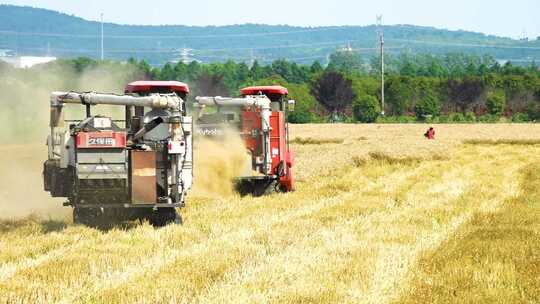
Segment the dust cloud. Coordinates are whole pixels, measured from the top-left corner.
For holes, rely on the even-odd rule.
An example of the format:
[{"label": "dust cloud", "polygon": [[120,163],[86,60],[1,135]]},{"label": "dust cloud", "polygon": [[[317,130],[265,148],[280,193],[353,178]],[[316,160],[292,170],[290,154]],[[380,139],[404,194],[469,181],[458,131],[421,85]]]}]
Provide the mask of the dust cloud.
[{"label": "dust cloud", "polygon": [[[73,67],[62,63],[55,63],[36,67],[29,69],[13,69],[0,66],[0,218],[19,218],[33,214],[54,218],[65,218],[71,212],[70,208],[62,207],[63,199],[53,198],[43,190],[42,167],[47,157],[46,139],[49,132],[49,96],[52,91],[76,91],[80,92],[91,91],[121,94],[126,83],[144,78],[132,66],[115,63],[105,63],[78,73]],[[250,171],[250,160],[245,150],[243,142],[236,132],[226,132],[223,140],[217,141],[200,138],[195,142],[195,176],[194,195],[217,197],[228,196],[234,194],[232,179]],[[122,119],[122,111],[119,107],[99,105],[92,108],[92,112],[112,116],[116,119]],[[65,119],[82,119],[84,115],[84,107],[75,105],[66,105],[65,112]]]},{"label": "dust cloud", "polygon": [[234,191],[233,178],[251,173],[251,160],[247,152],[243,142],[238,133],[234,131],[228,130],[224,132],[224,136],[217,139],[211,139],[204,137],[197,138],[194,144],[194,185],[193,194],[189,195],[212,197],[225,197],[233,195]]},{"label": "dust cloud", "polygon": [[[114,63],[108,63],[79,72],[64,63],[54,63],[27,69],[14,69],[3,67],[0,72],[0,218],[13,218],[22,217],[32,214],[47,216],[52,218],[65,217],[71,210],[62,206],[63,199],[54,199],[43,190],[42,165],[47,157],[46,139],[49,132],[49,96],[52,91],[91,91],[121,93],[126,83],[141,77],[131,66]],[[67,105],[65,119],[79,119],[83,117],[84,107]],[[110,109],[104,106],[92,107],[96,113],[109,114]],[[115,109],[114,118],[122,112]]]},{"label": "dust cloud", "polygon": [[1,158],[0,159],[0,218],[18,218],[33,214],[41,215],[46,217],[55,218],[62,218],[69,214],[71,210],[62,206],[63,199],[54,199],[46,192],[43,189],[42,174],[42,163],[46,159],[47,149],[45,145],[33,144],[21,144],[19,145],[3,145],[0,149]]}]

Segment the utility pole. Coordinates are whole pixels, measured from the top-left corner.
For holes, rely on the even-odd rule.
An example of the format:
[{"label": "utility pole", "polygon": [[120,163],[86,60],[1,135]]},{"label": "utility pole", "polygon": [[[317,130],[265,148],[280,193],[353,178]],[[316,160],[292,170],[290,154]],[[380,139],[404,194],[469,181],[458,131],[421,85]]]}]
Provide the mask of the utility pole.
[{"label": "utility pole", "polygon": [[384,62],[384,32],[382,26],[382,15],[378,15],[377,18],[377,26],[379,37],[380,44],[380,48],[381,68],[380,66],[381,74],[381,115],[384,116],[385,114],[385,97],[384,92],[385,94],[384,85],[384,67],[385,69]]},{"label": "utility pole", "polygon": [[253,49],[251,49],[250,52],[250,64],[249,66],[250,68],[253,67],[255,60],[255,58]]},{"label": "utility pole", "polygon": [[103,18],[103,14],[102,12],[100,16],[101,24],[101,61],[105,60],[104,59],[104,31]]}]

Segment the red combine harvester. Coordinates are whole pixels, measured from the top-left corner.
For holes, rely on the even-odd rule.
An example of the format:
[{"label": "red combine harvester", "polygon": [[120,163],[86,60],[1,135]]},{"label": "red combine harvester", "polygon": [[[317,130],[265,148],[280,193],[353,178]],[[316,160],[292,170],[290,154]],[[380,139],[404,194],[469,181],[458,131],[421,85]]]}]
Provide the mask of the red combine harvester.
[{"label": "red combine harvester", "polygon": [[[287,112],[293,110],[294,100],[287,100],[288,90],[281,86],[255,86],[241,89],[242,98],[217,97],[197,97],[195,107],[196,127],[199,135],[219,137],[225,127],[233,128],[239,131],[247,150],[251,157],[252,170],[256,172],[255,175],[238,177],[236,181],[236,187],[241,195],[251,194],[255,196],[259,196],[273,192],[286,192],[294,190],[293,163],[293,153],[289,147]],[[217,107],[217,112],[201,114],[201,110],[207,107]]]}]

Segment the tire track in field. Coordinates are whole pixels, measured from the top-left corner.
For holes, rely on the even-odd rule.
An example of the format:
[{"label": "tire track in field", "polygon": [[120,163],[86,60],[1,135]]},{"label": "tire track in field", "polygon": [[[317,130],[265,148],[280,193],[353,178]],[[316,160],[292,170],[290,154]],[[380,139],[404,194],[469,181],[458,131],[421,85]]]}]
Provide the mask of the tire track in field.
[{"label": "tire track in field", "polygon": [[[288,212],[284,214],[276,214],[270,221],[270,223],[259,225],[259,228],[253,228],[254,233],[251,235],[256,235],[262,233],[266,233],[271,230],[274,226],[288,222],[296,218],[307,216],[321,211],[326,208],[330,208],[344,204],[354,198],[360,192],[346,192],[332,198],[322,198],[320,203],[309,205],[309,208],[296,209],[292,212]],[[392,174],[389,176],[380,177],[375,183],[371,183],[368,187],[364,188],[360,193],[371,190],[375,187],[386,187],[388,188],[397,187],[409,177],[423,170],[419,165],[416,169],[407,171],[407,174]],[[315,231],[314,233],[326,233],[327,229],[322,228]],[[161,269],[156,268],[152,272],[157,274]],[[394,180],[390,186],[385,183]],[[115,284],[114,288],[118,288],[121,284]],[[163,265],[164,266],[175,262],[172,261]],[[234,235],[230,239],[238,239]],[[251,258],[248,264],[252,264],[252,260]],[[106,290],[106,288],[97,288],[102,290]],[[232,235],[235,233],[230,233],[226,235]],[[128,283],[124,281],[122,284]],[[241,227],[245,225],[238,225]],[[159,261],[160,263],[164,261]],[[239,268],[244,267],[244,265]]]},{"label": "tire track in field", "polygon": [[[201,242],[192,245],[187,248],[175,249],[164,247],[161,252],[144,261],[132,264],[118,272],[105,274],[100,277],[93,280],[94,284],[85,292],[78,290],[66,291],[69,295],[64,297],[59,303],[72,303],[96,294],[102,291],[113,289],[144,275],[149,273],[156,274],[160,272],[164,267],[173,263],[183,256],[191,256],[187,252],[194,252],[199,248],[204,246],[210,241],[219,242],[228,239],[240,239],[253,236],[253,232],[259,231],[263,227],[267,229],[277,225],[286,223],[296,218],[313,214],[329,206],[334,206],[344,202],[358,194],[353,192],[344,192],[331,198],[323,197],[318,199],[313,204],[311,198],[304,198],[297,203],[304,207],[296,209],[273,214],[267,221],[258,224],[259,228],[252,228],[252,233],[246,236],[244,230],[228,232],[215,239],[206,239]],[[393,177],[396,179],[396,186],[405,181],[407,177],[415,174],[422,170],[422,166],[419,166],[413,170],[411,170],[405,174],[393,174],[384,178],[384,182]],[[382,176],[377,183],[368,183],[362,191],[369,191],[382,180]],[[258,218],[260,215],[249,215],[242,221],[247,222],[252,222],[253,218]],[[245,224],[234,223],[238,227],[245,227]]]},{"label": "tire track in field", "polygon": [[[272,293],[260,295],[259,299],[249,294],[245,294],[246,287],[241,282],[250,286],[250,293],[253,293],[253,281],[256,281],[259,276],[269,273],[273,273],[277,265],[282,265],[292,258],[290,252],[285,252],[275,257],[271,257],[263,264],[267,266],[258,266],[260,271],[252,270],[250,276],[246,277],[247,270],[243,269],[235,272],[234,276],[227,281],[213,287],[210,291],[206,292],[205,297],[197,300],[202,303],[211,302],[242,302],[255,299],[258,301],[262,299],[268,300],[267,297],[272,296]],[[388,272],[381,276],[382,280],[373,279],[374,287],[369,290],[370,294],[355,293],[355,288],[350,289],[349,296],[343,297],[353,303],[364,302],[368,299],[370,303],[380,303],[388,297],[385,293],[387,289],[386,282],[390,283],[388,286],[394,287],[401,282],[400,271],[394,272],[389,275]],[[420,241],[407,246],[406,251],[422,249],[433,247],[437,247],[447,238],[455,233],[461,225],[469,220],[473,216],[474,212],[467,212],[450,218],[443,231],[448,233],[436,234],[435,238],[420,238]],[[470,164],[470,160],[469,163],[464,164],[457,168],[453,168],[454,172],[461,176],[462,181],[466,182],[467,187],[461,187],[461,193],[465,193],[463,189],[471,189],[468,191],[473,191],[476,183],[470,179],[470,174],[461,172],[462,167],[467,168]],[[449,202],[460,203],[461,195],[455,193],[457,188],[452,185],[446,188],[450,191],[449,195],[435,205],[430,203],[431,208],[444,205]],[[391,248],[377,254],[384,259],[378,259],[379,263],[385,264],[390,260],[399,261],[404,259],[398,254],[388,254],[393,252]],[[409,216],[419,207],[421,208],[424,204],[417,206],[412,207],[407,210],[397,208],[395,214],[393,222],[403,217]],[[369,220],[370,216],[372,218],[383,216],[389,212],[382,212],[378,214],[370,214],[362,225],[363,229],[368,230],[372,228],[377,229],[376,218],[374,222]],[[347,244],[356,242],[353,246],[352,250],[365,250],[365,241],[347,239]],[[478,208],[485,209],[498,207],[491,201],[486,201]],[[405,266],[414,265],[418,256],[415,255],[407,260]],[[302,278],[310,276],[310,273],[300,270],[301,276],[297,272],[294,277]],[[422,233],[426,236],[431,236],[437,229],[430,228]],[[282,275],[287,275],[289,269],[285,273],[275,274],[278,280],[283,279]],[[280,286],[283,288],[277,288],[281,294],[287,286]],[[267,278],[265,282],[270,282],[275,283],[272,278]],[[341,230],[339,227],[333,227],[330,231]],[[461,207],[456,205],[452,208],[459,211]],[[406,273],[408,267],[404,267],[402,273]],[[510,186],[510,192],[511,194],[515,187]],[[309,250],[320,250],[318,246]],[[474,193],[467,192],[467,195],[474,195]],[[240,298],[243,291],[245,298]],[[450,176],[443,175],[444,180]],[[324,256],[319,258],[319,260],[325,260]],[[236,295],[236,298],[231,298],[230,295]],[[296,301],[303,298],[292,298]],[[443,179],[440,184],[445,184]],[[291,251],[296,250],[291,246]],[[430,197],[424,197],[425,201]],[[341,225],[346,227],[348,223]],[[500,202],[500,200],[496,200],[495,203]],[[346,302],[340,300],[335,302]],[[308,264],[305,268],[310,268]],[[281,297],[278,302],[283,300]],[[217,297],[214,293],[218,293]]]},{"label": "tire track in field", "polygon": [[[418,260],[422,254],[436,250],[449,239],[458,232],[461,227],[472,219],[475,214],[479,212],[492,212],[500,209],[504,201],[513,196],[517,196],[519,185],[515,176],[522,164],[518,164],[514,162],[512,167],[506,167],[504,177],[503,188],[505,195],[495,200],[482,201],[481,205],[461,215],[452,218],[446,229],[435,235],[429,234],[412,248],[413,253],[408,260],[403,261],[397,253],[390,248],[380,253],[386,260],[379,260],[377,267],[380,271],[375,271],[374,276],[375,288],[371,290],[366,300],[365,295],[357,295],[353,298],[353,302],[382,303],[389,303],[397,299],[402,291],[407,289],[409,282],[409,275],[411,271],[417,264]],[[400,261],[404,267],[395,267],[390,269],[388,266],[388,260],[395,261]],[[472,183],[470,187],[478,189],[475,185],[477,183]],[[474,196],[475,192],[471,192],[467,195]],[[387,272],[394,271],[391,275]],[[481,177],[482,173],[476,173]],[[481,180],[480,177],[475,180]]]},{"label": "tire track in field", "polygon": [[[163,247],[158,254],[130,265],[120,271],[112,273],[106,273],[92,281],[96,283],[89,287],[89,291],[73,290],[64,291],[69,295],[63,297],[59,303],[72,303],[103,291],[113,289],[141,277],[146,274],[157,274],[166,266],[174,263],[180,258],[184,256],[188,257],[201,248],[205,247],[210,241],[215,242],[222,242],[228,239],[250,239],[258,229],[252,228],[251,234],[246,235],[244,230],[238,231],[228,232],[215,239],[206,239],[187,248],[173,249],[169,247]],[[295,218],[309,215],[314,213],[328,205],[342,200],[345,196],[338,196],[330,200],[324,199],[308,208],[300,209],[293,213],[286,213],[282,215],[275,215],[263,226],[270,227],[285,223]],[[345,197],[351,197],[350,193]]]},{"label": "tire track in field", "polygon": [[[229,279],[218,284],[214,284],[212,288],[194,302],[202,303],[213,302],[245,302],[246,298],[227,298],[228,295],[238,295],[240,290],[244,291],[243,284],[252,284],[261,276],[271,273],[280,279],[290,273],[291,269],[281,270],[286,273],[274,274],[275,269],[291,260],[303,266],[298,270],[301,274],[295,273],[294,277],[305,278],[311,275],[307,269],[319,260],[325,260],[324,256],[332,257],[336,251],[345,250],[351,255],[356,252],[369,249],[370,240],[362,239],[353,236],[355,228],[360,227],[364,230],[376,229],[377,224],[376,218],[385,217],[388,213],[388,209],[367,215],[358,226],[358,221],[353,221],[349,218],[338,224],[320,229],[292,245],[288,246],[275,255],[266,256],[260,261],[250,261],[250,263],[230,274]],[[346,240],[346,243],[338,245],[343,247],[332,247],[328,248],[322,247],[312,248],[301,257],[297,257],[298,246],[304,248],[309,246],[313,239],[324,239],[328,236],[334,238]],[[413,174],[399,175],[400,184],[385,178],[380,180],[378,187],[384,188],[384,193],[392,193],[398,188]],[[410,214],[413,210],[413,205],[397,211],[396,218]],[[451,196],[440,201],[439,206],[455,199],[455,197]],[[349,199],[360,197],[361,193],[352,193]],[[252,295],[243,294],[248,300],[253,300]]]}]

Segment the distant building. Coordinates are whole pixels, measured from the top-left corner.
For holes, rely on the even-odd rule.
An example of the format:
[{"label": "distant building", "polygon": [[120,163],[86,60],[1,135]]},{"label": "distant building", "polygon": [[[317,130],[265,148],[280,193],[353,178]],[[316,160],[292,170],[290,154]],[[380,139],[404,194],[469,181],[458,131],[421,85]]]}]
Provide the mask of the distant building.
[{"label": "distant building", "polygon": [[337,51],[340,52],[353,52],[353,47],[352,49],[351,44],[349,41],[346,46],[338,49]]},{"label": "distant building", "polygon": [[13,52],[12,50],[8,49],[0,49],[0,57],[4,57],[11,56]]},{"label": "distant building", "polygon": [[17,68],[29,68],[36,65],[41,64],[48,63],[57,60],[57,58],[55,57],[46,57],[26,56],[0,56],[0,60],[1,60]]}]

